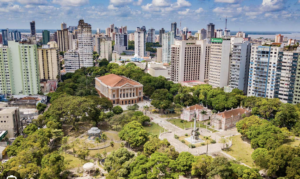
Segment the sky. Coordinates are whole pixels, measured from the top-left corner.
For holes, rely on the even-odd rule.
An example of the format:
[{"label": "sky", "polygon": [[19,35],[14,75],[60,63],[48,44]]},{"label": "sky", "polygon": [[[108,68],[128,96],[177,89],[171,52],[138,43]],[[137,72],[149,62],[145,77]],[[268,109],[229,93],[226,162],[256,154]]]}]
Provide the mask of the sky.
[{"label": "sky", "polygon": [[105,30],[111,23],[118,27],[127,25],[129,30],[133,30],[137,27],[144,26],[148,29],[153,28],[157,30],[163,28],[170,30],[172,22],[177,22],[177,26],[182,28],[187,27],[192,31],[199,30],[206,27],[208,23],[214,23],[217,28],[225,29],[225,19],[228,18],[228,28],[232,31],[300,31],[300,0],[0,0],[0,29],[8,28],[13,29],[30,29],[29,22],[35,20],[37,29],[60,29],[60,25],[63,21],[69,26],[74,26],[78,25],[78,20],[82,19],[91,24],[94,30],[98,28]]}]

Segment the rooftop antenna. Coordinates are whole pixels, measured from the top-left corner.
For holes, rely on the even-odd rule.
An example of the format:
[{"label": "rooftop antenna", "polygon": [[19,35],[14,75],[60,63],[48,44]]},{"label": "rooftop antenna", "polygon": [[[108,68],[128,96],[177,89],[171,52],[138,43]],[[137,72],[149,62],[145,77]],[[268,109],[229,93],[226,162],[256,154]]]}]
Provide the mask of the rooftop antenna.
[{"label": "rooftop antenna", "polygon": [[225,23],[225,30],[227,30],[227,18],[226,16]]}]

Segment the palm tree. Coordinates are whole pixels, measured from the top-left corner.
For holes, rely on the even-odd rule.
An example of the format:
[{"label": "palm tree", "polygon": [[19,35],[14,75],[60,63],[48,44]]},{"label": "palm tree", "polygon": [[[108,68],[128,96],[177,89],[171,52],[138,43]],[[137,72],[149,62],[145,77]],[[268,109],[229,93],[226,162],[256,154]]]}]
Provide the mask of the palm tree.
[{"label": "palm tree", "polygon": [[211,136],[204,136],[205,142],[206,140],[207,148],[206,155],[208,155],[208,144],[210,137]]},{"label": "palm tree", "polygon": [[149,107],[149,105],[148,107],[147,105],[143,107],[145,111],[145,115],[147,111],[148,111]]},{"label": "palm tree", "polygon": [[107,139],[107,138],[106,134],[103,133],[101,136],[101,137],[104,142],[105,144]]},{"label": "palm tree", "polygon": [[110,145],[113,149],[114,145],[114,142],[112,141],[111,140]]},{"label": "palm tree", "polygon": [[96,136],[95,141],[97,143],[97,147],[98,145],[101,141],[99,137],[97,137]]},{"label": "palm tree", "polygon": [[103,154],[106,159],[107,154],[106,150],[105,152],[104,150]]},{"label": "palm tree", "polygon": [[95,156],[98,160],[99,164],[100,162],[103,158],[103,156],[99,153],[98,152]]},{"label": "palm tree", "polygon": [[225,143],[226,145],[227,139],[223,137],[218,141],[223,144],[223,150],[224,148]]}]

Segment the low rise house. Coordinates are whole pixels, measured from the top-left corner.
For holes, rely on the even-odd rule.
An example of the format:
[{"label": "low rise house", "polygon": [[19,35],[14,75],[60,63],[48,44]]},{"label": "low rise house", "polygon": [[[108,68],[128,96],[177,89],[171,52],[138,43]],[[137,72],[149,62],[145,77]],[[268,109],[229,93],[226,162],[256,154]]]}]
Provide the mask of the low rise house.
[{"label": "low rise house", "polygon": [[[230,128],[235,127],[237,122],[241,120],[243,117],[243,116],[247,117],[251,115],[251,111],[248,109],[244,109],[246,108],[238,107],[240,108],[233,109],[226,111],[212,115],[210,121],[210,125],[214,128],[218,130],[226,130]],[[243,115],[244,114],[246,115]]]},{"label": "low rise house", "polygon": [[196,116],[196,120],[201,121],[208,120],[212,113],[209,109],[201,105],[196,104],[196,105],[188,107],[184,109],[181,115],[181,119],[188,121],[192,121]]},{"label": "low rise house", "polygon": [[111,100],[113,104],[118,104],[122,105],[133,104],[143,101],[143,85],[135,81],[125,77],[113,74],[108,74],[110,75],[103,76],[96,78],[95,79],[95,87],[98,93],[101,97],[105,97]]}]

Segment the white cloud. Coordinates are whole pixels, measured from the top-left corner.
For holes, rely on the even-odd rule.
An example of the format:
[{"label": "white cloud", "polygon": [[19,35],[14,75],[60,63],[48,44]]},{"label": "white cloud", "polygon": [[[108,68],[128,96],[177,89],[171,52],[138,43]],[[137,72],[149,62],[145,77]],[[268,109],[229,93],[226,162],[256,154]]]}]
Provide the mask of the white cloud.
[{"label": "white cloud", "polygon": [[177,0],[177,3],[178,7],[187,7],[191,6],[191,3],[186,0]]},{"label": "white cloud", "polygon": [[114,8],[114,4],[113,6],[112,4],[108,6],[108,9],[111,10],[117,10],[119,8],[115,7]]},{"label": "white cloud", "polygon": [[13,2],[17,2],[21,4],[31,5],[35,4],[36,5],[47,4],[47,0],[0,0],[0,3],[6,3]]},{"label": "white cloud", "polygon": [[142,4],[143,0],[138,0],[138,1],[134,3],[134,5],[138,5],[138,6]]},{"label": "white cloud", "polygon": [[11,12],[9,13],[16,12],[22,12],[22,10],[20,6],[18,5],[10,5],[4,8],[0,8],[0,12]]},{"label": "white cloud", "polygon": [[196,13],[200,13],[204,11],[203,8],[200,8],[195,11]]},{"label": "white cloud", "polygon": [[239,6],[229,6],[227,7],[215,7],[217,8],[213,9],[213,13],[214,12],[219,15],[225,17],[236,17],[240,15],[243,11],[243,8]]},{"label": "white cloud", "polygon": [[89,0],[53,0],[53,3],[58,4],[62,6],[80,6],[85,5],[89,3]]},{"label": "white cloud", "polygon": [[152,0],[152,4],[155,6],[159,7],[163,7],[170,6],[170,1],[168,0]]},{"label": "white cloud", "polygon": [[188,15],[188,14],[190,11],[190,9],[186,9],[185,11],[179,11],[178,14],[183,15]]},{"label": "white cloud", "polygon": [[262,4],[260,10],[261,8],[261,11],[267,12],[272,11],[276,11],[284,9],[284,0],[263,0]]},{"label": "white cloud", "polygon": [[110,3],[116,6],[123,6],[129,4],[133,2],[133,0],[110,0]]},{"label": "white cloud", "polygon": [[237,3],[241,1],[242,0],[215,0],[215,2],[226,3]]}]

